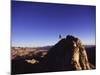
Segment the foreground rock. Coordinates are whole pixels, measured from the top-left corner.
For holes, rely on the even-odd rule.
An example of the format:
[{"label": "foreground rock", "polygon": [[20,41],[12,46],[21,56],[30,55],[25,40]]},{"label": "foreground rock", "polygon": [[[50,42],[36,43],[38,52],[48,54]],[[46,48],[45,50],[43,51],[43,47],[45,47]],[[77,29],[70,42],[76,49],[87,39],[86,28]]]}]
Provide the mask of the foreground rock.
[{"label": "foreground rock", "polygon": [[[60,41],[51,48],[50,49],[47,54],[43,57],[44,58],[38,61],[38,62],[34,60],[33,61],[34,57],[32,60],[20,60],[20,62],[18,61],[13,61],[12,64],[12,72],[13,74],[26,73],[31,73],[46,72],[64,71],[80,70],[86,70],[95,69],[95,66],[90,63],[88,57],[86,50],[80,39],[71,35],[67,35],[69,36],[65,36],[67,37],[60,40]],[[95,62],[94,60],[93,62]],[[35,63],[36,62],[38,63]]]},{"label": "foreground rock", "polygon": [[95,68],[93,65],[91,65],[88,59],[88,58],[85,48],[80,39],[70,35],[67,36],[67,37],[59,41],[57,44],[52,47],[43,61],[43,63],[45,63],[47,68],[46,70],[48,71],[53,70],[51,71],[55,70],[59,70],[57,71],[64,70],[70,70],[68,71],[73,70],[87,70]]}]

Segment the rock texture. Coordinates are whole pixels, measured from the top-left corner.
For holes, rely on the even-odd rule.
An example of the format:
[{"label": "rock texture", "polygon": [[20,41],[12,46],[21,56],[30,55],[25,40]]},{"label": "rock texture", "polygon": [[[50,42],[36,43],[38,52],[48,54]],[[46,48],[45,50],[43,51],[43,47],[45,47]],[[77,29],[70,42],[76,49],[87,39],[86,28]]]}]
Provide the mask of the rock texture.
[{"label": "rock texture", "polygon": [[65,70],[88,70],[94,68],[93,65],[91,66],[89,61],[88,58],[85,48],[80,39],[71,35],[67,35],[67,37],[61,40],[55,45],[50,49],[46,57],[44,58],[43,63],[45,63],[47,68],[46,70],[49,71],[58,70],[56,71]]},{"label": "rock texture", "polygon": [[[16,58],[19,60],[12,60],[12,74],[16,74],[31,73],[49,72],[64,71],[80,70],[86,70],[95,69],[95,66],[90,63],[89,60],[89,59],[93,60],[94,59],[90,57],[94,56],[95,59],[95,55],[92,54],[92,55],[88,57],[89,51],[87,55],[87,50],[86,50],[84,45],[82,43],[80,39],[71,35],[67,35],[66,38],[61,38],[61,40],[52,47],[50,49],[46,55],[42,57],[41,56],[40,50],[38,55],[37,52],[38,53],[36,50],[35,53],[36,54],[34,57],[34,52],[30,52],[33,54],[31,56],[29,51],[25,53],[24,51],[24,55],[25,55],[23,60],[20,55],[20,59],[18,59],[19,57]],[[23,52],[20,52],[21,55],[23,55]],[[92,62],[95,64],[95,61]],[[19,55],[19,53],[17,52],[18,54],[17,55]],[[16,52],[14,53],[16,54]],[[92,51],[91,53],[93,53]]]}]

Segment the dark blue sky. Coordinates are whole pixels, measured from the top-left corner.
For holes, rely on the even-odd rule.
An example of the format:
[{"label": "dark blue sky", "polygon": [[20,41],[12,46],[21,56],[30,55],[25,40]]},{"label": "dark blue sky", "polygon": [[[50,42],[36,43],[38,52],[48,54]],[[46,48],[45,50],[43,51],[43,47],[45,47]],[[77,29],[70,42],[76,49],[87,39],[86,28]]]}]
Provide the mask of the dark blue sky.
[{"label": "dark blue sky", "polygon": [[95,44],[95,29],[96,23],[95,18],[96,20],[95,11],[95,6],[84,6],[76,5],[58,4],[49,4],[43,3],[29,2],[13,1],[12,4],[12,45],[15,46],[27,46],[34,47],[39,46],[52,45],[58,42],[58,37],[60,33],[63,37],[66,37],[66,35],[70,34],[74,35],[78,37],[82,40],[84,44]]}]

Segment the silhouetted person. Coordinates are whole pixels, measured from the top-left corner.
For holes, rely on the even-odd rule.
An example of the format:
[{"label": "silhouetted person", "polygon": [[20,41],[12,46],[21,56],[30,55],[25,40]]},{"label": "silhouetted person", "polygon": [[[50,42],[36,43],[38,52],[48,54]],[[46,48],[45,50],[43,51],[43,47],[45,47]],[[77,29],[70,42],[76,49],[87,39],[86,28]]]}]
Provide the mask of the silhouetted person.
[{"label": "silhouetted person", "polygon": [[59,39],[63,38],[61,37],[63,36],[59,35]]}]

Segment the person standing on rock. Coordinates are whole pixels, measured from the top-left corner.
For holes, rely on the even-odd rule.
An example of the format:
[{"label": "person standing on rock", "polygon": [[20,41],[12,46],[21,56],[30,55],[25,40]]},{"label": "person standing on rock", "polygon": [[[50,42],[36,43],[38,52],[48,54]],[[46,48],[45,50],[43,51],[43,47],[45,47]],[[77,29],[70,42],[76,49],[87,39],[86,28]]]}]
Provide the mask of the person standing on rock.
[{"label": "person standing on rock", "polygon": [[60,33],[59,38],[60,40],[62,37]]}]

